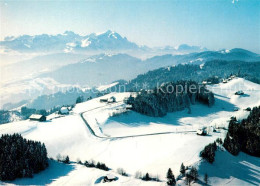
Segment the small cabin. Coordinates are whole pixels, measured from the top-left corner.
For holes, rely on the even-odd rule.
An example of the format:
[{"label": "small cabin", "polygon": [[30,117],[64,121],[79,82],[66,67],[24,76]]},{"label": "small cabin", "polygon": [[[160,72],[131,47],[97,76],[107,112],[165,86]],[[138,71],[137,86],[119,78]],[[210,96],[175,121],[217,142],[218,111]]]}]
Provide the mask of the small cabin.
[{"label": "small cabin", "polygon": [[71,110],[67,107],[61,107],[60,112],[59,113],[63,115],[65,115],[69,114],[69,110]]},{"label": "small cabin", "polygon": [[241,89],[240,91],[235,92],[235,95],[244,95],[244,93]]},{"label": "small cabin", "polygon": [[203,135],[203,136],[207,135],[207,127],[203,127],[197,130],[197,135]]},{"label": "small cabin", "polygon": [[37,114],[32,114],[29,118],[30,120],[35,121],[40,121],[41,122],[46,121],[46,116],[41,115]]},{"label": "small cabin", "polygon": [[108,103],[112,103],[116,102],[116,98],[113,96],[108,99]]},{"label": "small cabin", "polygon": [[109,182],[116,181],[118,178],[115,176],[111,174],[108,174],[108,175],[104,177],[104,182]]}]

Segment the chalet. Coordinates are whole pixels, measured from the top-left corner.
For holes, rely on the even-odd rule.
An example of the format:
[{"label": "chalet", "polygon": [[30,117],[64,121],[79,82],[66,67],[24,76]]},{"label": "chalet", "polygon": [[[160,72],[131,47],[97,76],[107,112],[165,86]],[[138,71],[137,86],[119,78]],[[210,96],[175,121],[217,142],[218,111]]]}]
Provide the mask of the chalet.
[{"label": "chalet", "polygon": [[67,107],[61,107],[60,112],[59,113],[63,115],[65,115],[69,114],[69,110],[71,110]]},{"label": "chalet", "polygon": [[104,182],[108,182],[115,181],[118,179],[117,177],[111,174],[108,174],[108,175],[104,177]]},{"label": "chalet", "polygon": [[46,121],[46,116],[41,115],[37,114],[32,114],[29,118],[30,120],[35,121],[40,121],[41,122]]},{"label": "chalet", "polygon": [[112,103],[116,102],[116,98],[113,96],[108,99],[108,103]]},{"label": "chalet", "polygon": [[201,127],[203,128],[199,128],[197,131],[197,135],[203,135],[203,136],[207,135],[207,127]]},{"label": "chalet", "polygon": [[223,79],[223,83],[227,83],[229,81],[227,79]]},{"label": "chalet", "polygon": [[235,95],[244,95],[244,93],[241,89],[240,91],[235,92]]}]

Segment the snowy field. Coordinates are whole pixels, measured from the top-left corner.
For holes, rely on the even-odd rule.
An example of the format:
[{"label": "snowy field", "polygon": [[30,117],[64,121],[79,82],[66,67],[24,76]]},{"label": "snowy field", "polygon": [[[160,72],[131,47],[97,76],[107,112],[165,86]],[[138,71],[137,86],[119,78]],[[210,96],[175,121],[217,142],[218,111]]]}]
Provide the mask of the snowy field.
[{"label": "snowy field", "polygon": [[[46,122],[23,121],[0,125],[0,134],[11,133],[19,133],[26,138],[40,141],[45,143],[49,157],[55,158],[59,154],[69,156],[72,161],[82,160],[80,161],[90,160],[101,161],[111,168],[110,172],[119,177],[118,181],[105,185],[165,185],[165,182],[145,182],[134,178],[135,173],[139,171],[157,176],[164,181],[168,168],[172,169],[175,176],[179,175],[179,169],[182,162],[187,166],[194,165],[198,167],[201,181],[207,171],[211,185],[260,185],[260,159],[241,153],[236,158],[225,151],[219,151],[216,155],[216,161],[211,165],[200,160],[199,153],[205,146],[219,137],[224,138],[226,130],[220,129],[212,133],[212,127],[227,127],[231,115],[241,119],[249,115],[245,108],[260,105],[260,85],[238,78],[226,83],[207,87],[215,93],[216,103],[212,108],[197,103],[191,107],[192,113],[188,114],[187,110],[168,114],[162,118],[153,118],[130,111],[125,112],[123,98],[128,97],[131,93],[112,93],[101,98],[108,99],[112,96],[116,97],[117,103],[101,103],[98,98],[78,104],[68,116],[56,118],[56,115],[49,116]],[[22,184],[43,185],[47,184],[60,185],[103,185],[98,181],[109,172],[107,172],[74,164],[66,165],[51,161],[50,168],[38,174],[32,179],[18,179],[13,182],[0,184]],[[208,127],[209,136],[196,136],[196,130],[204,126]],[[123,168],[131,177],[120,177],[116,172],[117,168]],[[239,90],[243,90],[246,95],[240,96],[233,94]],[[234,108],[240,108],[235,113]],[[178,181],[181,185],[185,183]]]}]

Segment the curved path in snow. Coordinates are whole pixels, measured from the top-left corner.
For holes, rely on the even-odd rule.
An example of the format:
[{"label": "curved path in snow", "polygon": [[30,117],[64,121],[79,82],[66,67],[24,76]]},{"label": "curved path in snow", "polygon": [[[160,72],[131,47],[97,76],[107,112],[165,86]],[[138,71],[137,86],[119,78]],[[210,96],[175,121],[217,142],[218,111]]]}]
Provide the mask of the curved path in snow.
[{"label": "curved path in snow", "polygon": [[[143,134],[134,135],[122,136],[116,136],[112,137],[106,136],[101,136],[97,135],[93,129],[91,127],[86,120],[83,115],[84,114],[86,113],[97,109],[106,107],[107,105],[99,107],[92,109],[91,109],[87,111],[81,112],[80,115],[84,123],[85,123],[89,130],[92,135],[98,138],[107,139],[112,139],[112,140],[116,139],[120,139],[136,137],[150,136],[157,135],[169,134],[176,133],[174,134],[179,133],[194,133],[197,131],[193,130],[181,131],[175,132],[171,131],[167,132],[151,133]],[[117,103],[119,103],[118,101]]]}]

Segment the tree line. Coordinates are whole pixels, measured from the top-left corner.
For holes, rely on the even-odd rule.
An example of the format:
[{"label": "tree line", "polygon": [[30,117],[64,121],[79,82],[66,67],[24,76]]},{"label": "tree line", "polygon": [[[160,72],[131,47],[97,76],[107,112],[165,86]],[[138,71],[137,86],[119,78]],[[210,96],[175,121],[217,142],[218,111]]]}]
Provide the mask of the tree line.
[{"label": "tree line", "polygon": [[179,111],[188,108],[189,112],[191,112],[190,104],[195,104],[196,100],[197,101],[207,104],[208,106],[212,106],[215,101],[213,93],[209,91],[203,86],[199,86],[196,82],[192,81],[179,81],[175,83],[173,82],[165,84],[152,90],[142,90],[135,98],[131,97],[128,103],[132,105],[133,110],[142,114],[155,117],[160,117],[164,116],[169,112]]},{"label": "tree line", "polygon": [[25,139],[19,134],[15,134],[11,135],[6,134],[1,136],[0,141],[0,180],[4,181],[7,180],[13,180],[16,178],[29,177],[33,177],[33,174],[41,171],[48,167],[48,163],[47,152],[45,145],[39,142]]},{"label": "tree line", "polygon": [[260,106],[256,107],[254,107],[247,118],[240,121],[239,121],[234,117],[230,119],[229,125],[228,132],[224,141],[224,145],[223,145],[231,154],[236,155],[241,151],[254,156],[259,157],[260,157]]}]

